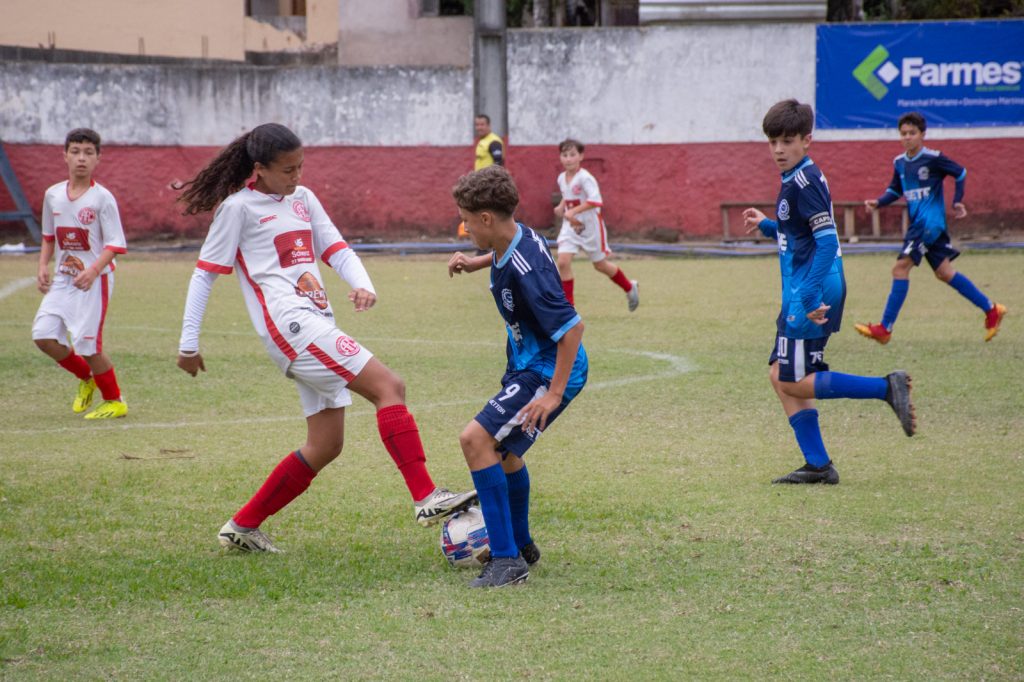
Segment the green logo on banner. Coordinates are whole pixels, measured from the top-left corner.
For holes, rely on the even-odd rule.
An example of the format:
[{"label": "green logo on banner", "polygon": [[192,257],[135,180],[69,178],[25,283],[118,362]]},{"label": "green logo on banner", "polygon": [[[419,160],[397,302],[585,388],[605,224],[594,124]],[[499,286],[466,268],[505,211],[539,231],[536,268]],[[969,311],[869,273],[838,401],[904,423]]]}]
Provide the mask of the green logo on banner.
[{"label": "green logo on banner", "polygon": [[888,93],[888,88],[875,74],[875,70],[889,58],[889,52],[880,44],[853,70],[853,76],[859,82],[879,101]]}]

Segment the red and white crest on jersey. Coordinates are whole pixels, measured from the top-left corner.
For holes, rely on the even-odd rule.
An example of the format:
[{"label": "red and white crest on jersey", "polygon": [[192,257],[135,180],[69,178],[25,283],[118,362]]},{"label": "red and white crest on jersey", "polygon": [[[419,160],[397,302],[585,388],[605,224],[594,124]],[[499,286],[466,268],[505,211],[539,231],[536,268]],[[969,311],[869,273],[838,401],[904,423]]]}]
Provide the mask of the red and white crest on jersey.
[{"label": "red and white crest on jersey", "polygon": [[326,310],[328,306],[328,302],[325,290],[315,276],[309,272],[305,272],[298,280],[295,286],[295,293],[299,296],[308,298],[321,310]]},{"label": "red and white crest on jersey", "polygon": [[302,220],[306,222],[311,222],[311,217],[305,204],[299,200],[295,200],[292,205],[293,212]]},{"label": "red and white crest on jersey", "polygon": [[315,262],[313,250],[313,236],[311,230],[297,230],[282,233],[274,237],[274,243],[277,250],[281,268],[288,268],[296,265]]},{"label": "red and white crest on jersey", "polygon": [[344,356],[353,356],[360,352],[360,345],[352,338],[346,335],[340,335],[336,341],[336,348],[339,353]]},{"label": "red and white crest on jersey", "polygon": [[56,227],[55,231],[59,247],[63,250],[68,251],[85,251],[90,249],[89,238],[89,232],[87,229],[78,227]]},{"label": "red and white crest on jersey", "polygon": [[84,207],[79,211],[78,216],[79,221],[84,225],[89,225],[95,222],[97,216],[95,210],[90,207]]}]

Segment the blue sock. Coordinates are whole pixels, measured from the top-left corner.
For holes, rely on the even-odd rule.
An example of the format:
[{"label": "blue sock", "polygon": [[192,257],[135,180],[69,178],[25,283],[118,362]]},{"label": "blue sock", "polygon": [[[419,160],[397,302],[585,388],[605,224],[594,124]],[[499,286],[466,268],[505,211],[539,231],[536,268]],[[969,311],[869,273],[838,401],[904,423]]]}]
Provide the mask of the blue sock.
[{"label": "blue sock", "polygon": [[909,279],[893,279],[892,286],[883,314],[881,323],[887,330],[891,331],[893,326],[904,303],[909,289]]},{"label": "blue sock", "polygon": [[491,556],[504,557],[516,557],[518,553],[513,534],[506,477],[499,463],[481,470],[470,472],[477,492],[488,533]]},{"label": "blue sock", "polygon": [[[529,530],[529,506],[530,480],[527,468],[525,464],[519,471],[506,475],[513,534],[517,547],[521,548],[533,542]],[[509,457],[516,456],[510,454]]]},{"label": "blue sock", "polygon": [[983,311],[987,313],[992,307],[991,301],[965,276],[958,272],[948,284]]},{"label": "blue sock", "polygon": [[794,431],[797,442],[808,464],[814,467],[820,468],[829,464],[830,458],[824,446],[820,431],[817,410],[813,409],[805,409],[789,417],[789,421]]},{"label": "blue sock", "polygon": [[858,376],[829,371],[814,373],[814,391],[816,399],[834,399],[841,398],[864,399],[874,399],[885,400],[889,382],[884,378]]}]

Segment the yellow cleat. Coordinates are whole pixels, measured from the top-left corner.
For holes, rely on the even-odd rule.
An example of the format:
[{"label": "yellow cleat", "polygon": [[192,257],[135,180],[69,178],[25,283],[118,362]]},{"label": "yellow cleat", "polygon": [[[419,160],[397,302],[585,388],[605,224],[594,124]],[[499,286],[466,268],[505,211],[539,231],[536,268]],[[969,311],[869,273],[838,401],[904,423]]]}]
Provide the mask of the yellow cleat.
[{"label": "yellow cleat", "polygon": [[107,400],[102,403],[95,409],[86,415],[84,419],[106,419],[121,418],[126,416],[128,412],[128,408],[126,402],[122,399],[118,400]]},{"label": "yellow cleat", "polygon": [[80,381],[77,393],[72,406],[73,412],[78,413],[86,411],[92,403],[96,387],[95,380],[91,376],[89,379]]},{"label": "yellow cleat", "polygon": [[999,304],[994,304],[992,308],[986,313],[985,330],[985,341],[988,342],[998,333],[1002,321],[1007,312],[1006,306]]}]

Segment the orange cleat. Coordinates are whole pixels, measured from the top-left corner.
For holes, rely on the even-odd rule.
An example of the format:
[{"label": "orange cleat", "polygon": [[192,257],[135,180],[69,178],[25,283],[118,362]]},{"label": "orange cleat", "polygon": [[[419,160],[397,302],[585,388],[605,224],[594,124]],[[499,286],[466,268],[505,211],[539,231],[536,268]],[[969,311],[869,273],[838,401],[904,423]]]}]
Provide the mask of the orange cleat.
[{"label": "orange cleat", "polygon": [[996,303],[986,314],[985,327],[986,331],[985,336],[985,341],[987,342],[994,338],[998,332],[1003,318],[1007,313],[1007,309],[1004,305]]},{"label": "orange cleat", "polygon": [[874,340],[883,345],[888,343],[893,333],[880,324],[870,323],[868,324],[855,324],[855,328],[857,332],[866,337]]}]

